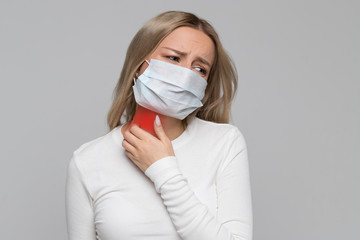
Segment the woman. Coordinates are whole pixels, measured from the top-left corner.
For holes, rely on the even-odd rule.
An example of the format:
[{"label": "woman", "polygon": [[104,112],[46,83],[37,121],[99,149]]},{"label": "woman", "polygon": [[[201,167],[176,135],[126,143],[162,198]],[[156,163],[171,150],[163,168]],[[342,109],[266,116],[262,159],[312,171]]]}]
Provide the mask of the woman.
[{"label": "woman", "polygon": [[66,189],[66,201],[68,232],[70,240],[115,239],[167,239],[203,240],[216,239],[252,239],[252,216],[249,174],[246,143],[239,130],[228,123],[230,107],[237,85],[236,73],[233,64],[223,49],[216,33],[210,24],[190,13],[170,11],[160,14],[145,24],[136,35],[130,44],[120,78],[115,90],[114,100],[108,115],[109,132],[105,135],[82,145],[75,151],[69,165]]}]

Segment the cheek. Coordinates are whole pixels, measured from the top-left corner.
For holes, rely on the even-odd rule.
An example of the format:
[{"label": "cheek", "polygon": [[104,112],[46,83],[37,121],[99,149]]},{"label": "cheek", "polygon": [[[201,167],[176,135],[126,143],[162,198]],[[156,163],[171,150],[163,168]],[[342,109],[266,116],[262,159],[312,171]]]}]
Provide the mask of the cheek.
[{"label": "cheek", "polygon": [[139,77],[142,73],[143,75],[143,73],[146,69],[148,66],[148,65],[145,61],[141,66],[139,72],[138,71],[138,75]]}]

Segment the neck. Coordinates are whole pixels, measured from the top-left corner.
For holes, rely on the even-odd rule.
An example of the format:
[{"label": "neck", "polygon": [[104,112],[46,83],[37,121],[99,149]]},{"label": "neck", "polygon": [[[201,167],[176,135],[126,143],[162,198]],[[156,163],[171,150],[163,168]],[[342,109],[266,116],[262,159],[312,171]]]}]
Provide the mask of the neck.
[{"label": "neck", "polygon": [[162,115],[154,112],[139,105],[136,111],[133,120],[129,123],[132,124],[136,124],[153,135],[156,136],[156,134],[153,127],[156,115],[158,115],[162,124],[165,133],[170,140],[173,140],[181,135],[184,131],[185,130],[182,122],[183,121],[178,119]]}]

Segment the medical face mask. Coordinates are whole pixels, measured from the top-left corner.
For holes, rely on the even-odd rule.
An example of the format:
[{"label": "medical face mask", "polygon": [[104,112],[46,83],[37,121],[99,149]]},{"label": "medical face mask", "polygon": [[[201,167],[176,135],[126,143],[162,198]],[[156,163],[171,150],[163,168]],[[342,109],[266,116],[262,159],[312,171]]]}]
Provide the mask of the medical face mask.
[{"label": "medical face mask", "polygon": [[196,109],[202,106],[202,102],[201,101],[204,96],[207,81],[195,72],[189,69],[159,60],[151,59],[150,63],[146,60],[149,65],[145,71],[137,78],[134,84],[133,89],[136,102],[140,105],[155,112],[182,120]]}]

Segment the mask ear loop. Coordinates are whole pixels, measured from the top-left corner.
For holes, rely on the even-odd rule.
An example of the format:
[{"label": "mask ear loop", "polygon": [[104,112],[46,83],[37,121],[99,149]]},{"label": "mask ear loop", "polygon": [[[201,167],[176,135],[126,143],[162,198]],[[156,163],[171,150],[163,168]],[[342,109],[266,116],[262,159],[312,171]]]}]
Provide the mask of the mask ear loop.
[{"label": "mask ear loop", "polygon": [[[133,79],[134,84],[134,86],[136,82],[134,81],[136,80],[138,76],[138,71],[137,73],[136,71],[135,76]],[[145,58],[145,62],[149,64],[147,65],[150,65],[150,62],[146,59]]]}]

